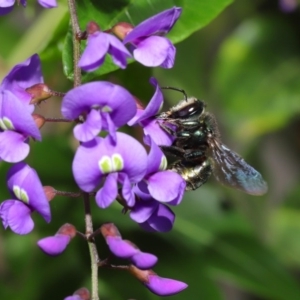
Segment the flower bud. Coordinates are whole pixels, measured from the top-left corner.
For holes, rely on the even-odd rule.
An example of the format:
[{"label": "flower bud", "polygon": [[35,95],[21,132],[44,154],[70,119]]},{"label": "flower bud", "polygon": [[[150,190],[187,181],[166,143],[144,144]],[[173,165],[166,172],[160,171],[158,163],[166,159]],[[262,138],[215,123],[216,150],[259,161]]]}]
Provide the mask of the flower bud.
[{"label": "flower bud", "polygon": [[38,114],[32,114],[32,118],[33,117],[35,123],[39,129],[46,123],[44,122],[46,122],[44,117]]},{"label": "flower bud", "polygon": [[59,255],[60,254],[65,250],[71,239],[75,237],[76,233],[76,228],[71,224],[66,223],[62,226],[54,236],[47,237],[42,239],[37,242],[38,246],[47,254],[53,256]]},{"label": "flower bud", "polygon": [[119,22],[121,23],[118,23],[114,26],[112,27],[111,32],[115,34],[116,36],[122,40],[124,40],[124,39],[129,32],[134,28],[134,26],[128,23],[124,22]]},{"label": "flower bud", "polygon": [[42,83],[38,83],[26,89],[25,91],[31,95],[32,97],[30,104],[38,104],[52,96],[52,92],[51,91],[47,85]]},{"label": "flower bud", "polygon": [[84,288],[81,288],[74,292],[75,293],[71,296],[67,296],[69,297],[64,298],[64,300],[90,300],[90,294],[89,290],[83,287]]},{"label": "flower bud", "polygon": [[128,259],[135,265],[141,269],[148,269],[154,266],[158,260],[156,256],[150,253],[145,253],[140,250],[135,244],[128,240],[123,240],[120,233],[116,227],[113,223],[108,223],[101,226],[100,230],[105,239],[108,246],[111,252],[116,256],[124,259]]},{"label": "flower bud", "polygon": [[129,272],[140,281],[153,293],[159,296],[168,296],[176,294],[187,288],[188,285],[183,282],[167,278],[163,278],[157,275],[154,271],[150,270],[141,270],[132,265],[130,265],[128,269]]},{"label": "flower bud", "polygon": [[49,186],[43,186],[43,189],[45,194],[48,201],[51,201],[56,195],[56,191],[53,187]]},{"label": "flower bud", "polygon": [[117,237],[121,237],[121,235],[119,231],[116,226],[112,223],[104,223],[100,228],[101,233],[105,239],[109,236]]},{"label": "flower bud", "polygon": [[92,21],[90,21],[87,25],[86,31],[88,35],[92,34],[98,31],[100,31],[100,27],[99,26],[96,22]]}]

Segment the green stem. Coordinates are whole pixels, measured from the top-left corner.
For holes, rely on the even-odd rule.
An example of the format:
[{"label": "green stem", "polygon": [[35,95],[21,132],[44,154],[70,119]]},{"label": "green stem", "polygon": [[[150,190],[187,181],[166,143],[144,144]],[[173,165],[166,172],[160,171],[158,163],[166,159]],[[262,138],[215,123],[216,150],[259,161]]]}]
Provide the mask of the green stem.
[{"label": "green stem", "polygon": [[81,70],[78,66],[78,62],[80,57],[80,39],[77,37],[81,36],[81,33],[78,21],[76,10],[75,0],[68,0],[68,4],[71,18],[72,31],[73,39],[73,60],[74,80],[74,87],[80,86],[81,84]]},{"label": "green stem", "polygon": [[95,239],[89,239],[89,237],[93,232],[93,226],[91,213],[90,206],[90,200],[88,192],[83,194],[84,200],[85,216],[85,220],[86,232],[85,232],[87,239],[89,251],[91,259],[91,290],[92,288],[91,295],[92,295],[91,299],[94,300],[100,300],[100,298],[98,292],[98,268],[99,258],[96,246],[94,240]]}]

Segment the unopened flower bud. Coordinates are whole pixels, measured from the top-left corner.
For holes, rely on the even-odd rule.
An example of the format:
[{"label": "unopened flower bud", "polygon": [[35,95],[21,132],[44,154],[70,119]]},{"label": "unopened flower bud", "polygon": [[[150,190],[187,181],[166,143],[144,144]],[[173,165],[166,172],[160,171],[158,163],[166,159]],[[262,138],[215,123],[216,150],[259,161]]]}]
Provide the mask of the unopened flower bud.
[{"label": "unopened flower bud", "polygon": [[105,239],[109,236],[117,237],[121,237],[121,235],[119,231],[116,226],[112,223],[104,223],[100,228],[101,233]]},{"label": "unopened flower bud", "polygon": [[156,256],[150,253],[145,253],[140,250],[135,244],[128,240],[123,240],[120,233],[116,227],[113,223],[108,223],[101,226],[100,230],[105,239],[108,246],[111,252],[116,256],[124,259],[128,259],[135,265],[141,269],[148,269],[154,266],[158,260]]},{"label": "unopened flower bud", "polygon": [[183,282],[167,278],[163,278],[157,275],[154,271],[150,270],[141,270],[132,265],[130,265],[128,269],[129,272],[140,281],[153,293],[159,296],[168,296],[176,294],[187,288],[188,285]]},{"label": "unopened flower bud", "polygon": [[26,92],[30,94],[32,97],[30,104],[38,104],[43,101],[51,97],[52,95],[51,90],[47,85],[42,83],[38,83],[26,89]]},{"label": "unopened flower bud", "polygon": [[59,229],[57,233],[57,234],[61,234],[71,236],[69,237],[74,238],[76,235],[76,229],[74,225],[67,223],[65,224],[59,228]]},{"label": "unopened flower bud", "polygon": [[56,195],[56,191],[53,187],[49,186],[43,186],[44,192],[48,201],[51,201]]},{"label": "unopened flower bud", "polygon": [[98,31],[100,31],[100,27],[99,26],[96,22],[92,21],[90,21],[87,25],[86,31],[88,35],[92,34]]},{"label": "unopened flower bud", "polygon": [[80,288],[79,290],[75,291],[73,295],[71,296],[67,296],[69,297],[64,298],[64,300],[90,300],[90,293],[88,289],[84,288]]},{"label": "unopened flower bud", "polygon": [[46,122],[44,117],[38,114],[32,114],[32,118],[33,117],[35,123],[39,129],[46,123],[44,122]]},{"label": "unopened flower bud", "polygon": [[126,37],[126,36],[134,27],[134,26],[128,23],[124,22],[119,22],[121,23],[117,23],[116,25],[112,27],[111,32],[115,34],[116,36],[122,40]]},{"label": "unopened flower bud", "polygon": [[66,223],[62,226],[54,236],[47,237],[42,239],[37,242],[38,246],[47,254],[53,256],[59,255],[60,254],[65,250],[71,239],[75,237],[76,233],[76,228],[71,224]]}]

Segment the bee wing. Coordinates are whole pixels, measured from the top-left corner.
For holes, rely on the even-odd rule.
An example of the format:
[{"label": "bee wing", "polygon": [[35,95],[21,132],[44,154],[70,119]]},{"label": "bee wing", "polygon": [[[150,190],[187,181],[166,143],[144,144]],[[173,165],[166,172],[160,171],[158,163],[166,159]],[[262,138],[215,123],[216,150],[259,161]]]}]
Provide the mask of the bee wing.
[{"label": "bee wing", "polygon": [[260,173],[253,168],[253,167],[246,163],[244,159],[221,143],[214,139],[209,139],[209,155],[212,166],[214,177],[221,183],[227,186],[234,188],[252,195],[262,195],[266,193],[268,189],[267,183],[263,179]]}]

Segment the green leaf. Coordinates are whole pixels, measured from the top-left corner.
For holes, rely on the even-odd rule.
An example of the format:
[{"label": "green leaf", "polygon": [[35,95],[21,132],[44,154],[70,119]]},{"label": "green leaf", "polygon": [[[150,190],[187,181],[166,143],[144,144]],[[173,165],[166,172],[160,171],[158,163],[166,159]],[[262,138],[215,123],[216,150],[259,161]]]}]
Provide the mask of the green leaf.
[{"label": "green leaf", "polygon": [[276,18],[263,18],[257,17],[241,24],[230,37],[226,39],[222,46],[213,77],[214,86],[217,91],[220,105],[223,99],[224,112],[225,116],[230,122],[231,128],[238,138],[246,140],[282,128],[296,114],[300,112],[300,103],[299,99],[300,87],[299,82],[300,72],[299,45],[291,24],[287,24]]},{"label": "green leaf", "polygon": [[[58,29],[64,20],[67,13],[67,7],[62,3],[60,6],[52,10],[45,10],[41,11],[40,15],[32,25],[26,32],[18,41],[18,44],[14,45],[13,49],[7,59],[8,68],[11,68],[15,64],[26,59],[34,53],[40,52],[44,49],[53,41],[52,37],[57,37],[59,31]],[[51,26],[48,25],[51,24]]]},{"label": "green leaf", "polygon": [[[97,22],[103,31],[110,28],[116,23],[121,21],[130,23],[136,26],[144,20],[162,11],[170,8],[174,6],[179,6],[184,9],[181,16],[168,36],[173,43],[177,43],[183,40],[199,29],[205,26],[221,12],[233,0],[167,0],[163,1],[159,0],[154,0],[150,2],[146,0],[128,1],[129,0],[109,1],[95,1],[83,0],[77,2],[77,11],[81,30],[85,30],[87,23],[92,20]],[[73,62],[69,57],[72,53],[71,41],[72,37],[67,34],[63,52],[63,62],[65,66],[66,76],[73,79],[73,66],[69,64]],[[115,70],[119,68],[113,64],[110,57],[106,59],[103,66],[93,73],[83,77],[83,81],[86,81]]]},{"label": "green leaf", "polygon": [[270,225],[272,232],[272,239],[271,243],[276,253],[281,257],[283,261],[292,266],[300,266],[300,255],[299,257],[300,249],[300,214],[299,210],[286,208],[282,208],[274,212],[271,219]]},{"label": "green leaf", "polygon": [[272,299],[282,300],[289,299],[298,299],[300,296],[300,291],[299,287],[292,277],[278,261],[272,252],[263,245],[254,237],[238,234],[222,234],[214,244],[207,248],[206,255],[206,260],[212,275],[233,281],[239,285],[262,296]]}]

